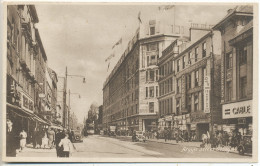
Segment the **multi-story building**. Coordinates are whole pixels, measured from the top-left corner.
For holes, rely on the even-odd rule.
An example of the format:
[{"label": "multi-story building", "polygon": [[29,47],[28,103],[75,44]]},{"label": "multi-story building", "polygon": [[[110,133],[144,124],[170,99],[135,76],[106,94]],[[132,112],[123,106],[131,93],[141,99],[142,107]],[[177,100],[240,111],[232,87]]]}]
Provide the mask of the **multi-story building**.
[{"label": "multi-story building", "polygon": [[228,14],[217,24],[214,27],[215,30],[219,30],[221,33],[221,46],[222,50],[221,59],[221,95],[222,113],[222,117],[225,121],[223,126],[223,130],[230,131],[237,129],[242,134],[252,134],[252,115],[253,109],[252,105],[253,93],[253,6],[238,6],[233,9],[228,10]]},{"label": "multi-story building", "polygon": [[182,27],[165,24],[165,22],[158,20],[149,20],[142,23],[136,32],[133,38],[129,43],[127,48],[105,82],[103,88],[103,126],[105,129],[112,125],[116,125],[118,130],[126,130],[130,131],[137,130],[151,130],[156,128],[158,112],[158,101],[157,99],[159,91],[158,86],[158,76],[159,78],[157,62],[159,58],[162,54],[162,50],[172,43],[176,39],[184,34],[184,30]]},{"label": "multi-story building", "polygon": [[220,94],[220,56],[221,52],[220,39],[220,32],[214,32],[202,26],[191,27],[191,29],[206,31],[205,35],[196,40],[189,42],[178,39],[162,52],[165,55],[160,58],[159,73],[161,77],[159,83],[160,94],[159,101],[160,118],[159,121],[159,129],[164,129],[164,127],[169,127],[172,129],[177,129],[174,131],[186,131],[190,133],[192,132],[196,134],[197,139],[201,139],[201,134],[212,131],[216,126],[221,124],[221,119]]},{"label": "multi-story building", "polygon": [[40,43],[37,37],[38,32],[34,25],[39,21],[36,10],[34,5],[8,5],[7,8],[7,80],[7,116],[14,124],[14,129],[17,133],[24,129],[28,132],[29,138],[33,130],[37,127],[39,123],[46,124],[46,123],[43,119],[39,118],[36,114],[38,112],[37,105],[37,101],[38,95],[36,92],[39,74],[36,68],[38,62],[39,52],[39,47]]},{"label": "multi-story building", "polygon": [[59,120],[65,128],[68,124],[67,122],[66,124],[68,117],[68,113],[66,109],[64,109],[65,95],[65,90],[64,85],[65,77],[58,77],[57,90],[57,104],[59,108],[57,111],[58,111],[58,117],[60,117]]}]

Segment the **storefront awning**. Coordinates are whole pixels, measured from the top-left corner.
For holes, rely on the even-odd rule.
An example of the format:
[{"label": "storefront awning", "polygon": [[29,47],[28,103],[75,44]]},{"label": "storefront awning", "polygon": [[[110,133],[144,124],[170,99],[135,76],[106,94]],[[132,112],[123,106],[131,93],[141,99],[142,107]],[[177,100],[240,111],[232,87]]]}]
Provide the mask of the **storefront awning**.
[{"label": "storefront awning", "polygon": [[6,106],[13,109],[7,109],[13,111],[14,113],[21,117],[31,119],[33,120],[34,113],[33,115],[32,113],[25,110],[15,105],[13,105],[9,103],[5,104],[8,105]]}]

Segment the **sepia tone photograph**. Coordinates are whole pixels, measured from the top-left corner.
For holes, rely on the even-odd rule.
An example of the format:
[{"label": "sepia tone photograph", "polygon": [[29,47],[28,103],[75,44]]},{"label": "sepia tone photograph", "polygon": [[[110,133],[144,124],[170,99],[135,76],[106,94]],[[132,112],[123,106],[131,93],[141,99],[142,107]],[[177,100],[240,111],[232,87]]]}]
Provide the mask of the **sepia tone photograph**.
[{"label": "sepia tone photograph", "polygon": [[20,2],[4,2],[3,8],[4,12],[3,73],[3,115],[2,147],[3,161],[8,162],[177,162],[257,162],[258,78],[258,3],[161,3],[157,2],[129,3],[124,2],[112,3],[98,3],[84,2],[80,3]]}]

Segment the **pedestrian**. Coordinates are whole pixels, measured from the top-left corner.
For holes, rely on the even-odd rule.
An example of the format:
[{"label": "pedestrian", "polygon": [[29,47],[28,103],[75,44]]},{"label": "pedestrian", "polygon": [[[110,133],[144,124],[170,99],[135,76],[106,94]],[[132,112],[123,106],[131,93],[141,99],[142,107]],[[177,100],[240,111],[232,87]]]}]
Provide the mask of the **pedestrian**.
[{"label": "pedestrian", "polygon": [[44,132],[44,135],[42,139],[42,143],[41,147],[45,149],[46,148],[48,148],[48,139],[47,134],[48,133]]},{"label": "pedestrian", "polygon": [[17,145],[17,140],[16,140],[14,132],[12,127],[13,125],[12,121],[8,119],[7,118],[6,124],[7,122],[6,137],[6,156],[9,157],[16,157],[16,149],[18,148]]},{"label": "pedestrian", "polygon": [[168,140],[172,140],[171,139],[172,132],[171,129],[168,129]]},{"label": "pedestrian", "polygon": [[164,135],[165,143],[167,141],[168,135],[168,131],[166,127],[164,130]]},{"label": "pedestrian", "polygon": [[38,135],[37,131],[38,132],[36,127],[35,127],[32,135],[33,143],[33,148],[36,148],[37,144],[37,133]]},{"label": "pedestrian", "polygon": [[48,139],[48,145],[50,149],[52,149],[54,145],[55,133],[49,126],[47,133]]},{"label": "pedestrian", "polygon": [[19,136],[20,138],[20,151],[21,151],[25,148],[26,144],[27,133],[26,133],[24,129],[20,132]]},{"label": "pedestrian", "polygon": [[56,132],[55,139],[56,151],[57,157],[62,157],[63,155],[62,151],[63,153],[63,151],[59,145],[59,144],[62,138],[63,140],[64,136],[61,130],[58,129],[57,134]]},{"label": "pedestrian", "polygon": [[59,142],[59,147],[62,147],[63,153],[64,154],[60,157],[70,157],[70,155],[73,151],[73,147],[71,142],[68,138],[69,136],[66,132],[65,137],[66,138],[61,139],[60,144]]}]

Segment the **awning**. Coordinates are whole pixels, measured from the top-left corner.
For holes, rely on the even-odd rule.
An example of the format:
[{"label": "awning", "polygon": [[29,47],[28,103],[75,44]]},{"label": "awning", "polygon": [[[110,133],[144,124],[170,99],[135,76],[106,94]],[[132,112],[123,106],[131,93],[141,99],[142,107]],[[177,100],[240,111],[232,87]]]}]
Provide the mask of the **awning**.
[{"label": "awning", "polygon": [[11,108],[14,108],[10,110],[12,111],[16,114],[18,114],[18,116],[26,118],[37,121],[41,123],[47,124],[50,125],[52,124],[50,124],[41,118],[36,115],[21,108],[17,106],[13,105],[9,103],[7,103],[7,106]]},{"label": "awning", "polygon": [[9,103],[5,104],[8,106],[6,107],[14,108],[9,110],[12,111],[16,114],[21,117],[26,118],[33,120],[34,114],[23,109],[15,105],[13,105]]}]

